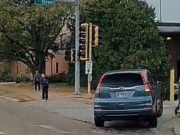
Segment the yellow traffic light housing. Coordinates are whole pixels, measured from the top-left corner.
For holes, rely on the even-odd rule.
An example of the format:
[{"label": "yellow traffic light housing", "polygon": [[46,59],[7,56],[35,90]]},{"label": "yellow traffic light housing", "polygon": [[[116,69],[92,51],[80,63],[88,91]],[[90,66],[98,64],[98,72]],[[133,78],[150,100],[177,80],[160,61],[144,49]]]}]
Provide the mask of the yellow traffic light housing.
[{"label": "yellow traffic light housing", "polygon": [[92,45],[93,47],[97,47],[101,42],[101,38],[99,26],[95,25],[93,25],[92,30]]},{"label": "yellow traffic light housing", "polygon": [[97,26],[94,27],[94,33],[95,31],[94,36],[94,45],[95,47],[99,45],[99,27]]},{"label": "yellow traffic light housing", "polygon": [[88,41],[89,35],[89,27],[88,23],[83,23],[82,25],[81,23],[80,32],[80,39],[79,54],[80,60],[87,60],[88,58],[88,49],[89,39]]}]

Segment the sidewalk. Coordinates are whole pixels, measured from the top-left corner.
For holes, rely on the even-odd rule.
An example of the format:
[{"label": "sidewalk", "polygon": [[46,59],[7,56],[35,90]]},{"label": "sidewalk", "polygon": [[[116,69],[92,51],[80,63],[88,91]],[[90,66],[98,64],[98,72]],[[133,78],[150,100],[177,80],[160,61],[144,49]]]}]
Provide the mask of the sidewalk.
[{"label": "sidewalk", "polygon": [[[180,135],[180,114],[179,116],[175,116],[173,123],[174,127],[174,131],[175,135]],[[174,109],[177,105],[178,103],[178,101],[175,102],[175,103]]]},{"label": "sidewalk", "polygon": [[22,84],[13,84],[9,85],[0,85],[0,96],[7,96],[13,98],[13,101],[15,98],[17,102],[23,102],[24,104],[28,104],[35,107],[40,107],[38,108],[44,109],[49,112],[57,113],[65,117],[81,121],[88,123],[93,123],[93,116],[92,99],[93,98],[88,95],[89,94],[83,93],[80,95],[74,95],[73,92],[73,88],[64,88],[67,86],[50,87],[49,92],[49,98],[47,102],[42,101],[41,98],[41,92],[35,91],[34,92],[32,84],[20,85]]},{"label": "sidewalk", "polygon": [[[173,126],[174,134],[176,135],[180,135],[180,116],[174,116],[173,122]],[[175,110],[176,105],[177,107],[178,101],[170,102],[172,101],[165,101],[164,103],[164,107],[167,108],[171,108],[172,110],[173,115]]]},{"label": "sidewalk", "polygon": [[[0,87],[0,96],[5,96],[16,99],[19,102],[39,101],[41,101],[41,92],[37,91],[34,91],[34,87],[31,83],[23,84],[13,84],[9,83],[11,84],[1,84]],[[54,86],[50,86],[49,91],[49,100],[57,100],[62,97],[68,97],[72,99],[73,100],[82,101],[87,104],[91,104],[91,99],[89,95],[84,92],[83,91],[81,95],[75,95],[73,94],[74,90],[74,87],[72,87],[64,85],[52,85]]]},{"label": "sidewalk", "polygon": [[174,124],[173,122],[174,126],[174,131],[175,135],[180,135],[180,117],[178,117],[174,119]]}]

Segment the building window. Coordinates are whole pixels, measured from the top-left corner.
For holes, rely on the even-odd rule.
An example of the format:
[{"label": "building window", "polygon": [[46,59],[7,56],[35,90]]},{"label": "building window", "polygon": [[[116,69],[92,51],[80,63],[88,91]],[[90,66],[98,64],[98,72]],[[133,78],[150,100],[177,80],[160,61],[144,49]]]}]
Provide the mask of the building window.
[{"label": "building window", "polygon": [[18,75],[18,66],[17,64],[16,71]]},{"label": "building window", "polygon": [[59,69],[58,62],[56,64],[56,73],[59,73]]}]

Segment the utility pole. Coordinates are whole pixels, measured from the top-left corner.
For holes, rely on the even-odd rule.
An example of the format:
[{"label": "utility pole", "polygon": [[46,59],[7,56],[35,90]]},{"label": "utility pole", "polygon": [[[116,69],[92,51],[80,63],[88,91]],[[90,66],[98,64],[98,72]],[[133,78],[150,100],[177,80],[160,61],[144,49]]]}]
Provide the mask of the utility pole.
[{"label": "utility pole", "polygon": [[75,20],[75,90],[74,94],[78,95],[81,94],[80,89],[80,62],[78,58],[79,46],[79,0],[76,0],[75,5],[75,17],[76,15]]}]

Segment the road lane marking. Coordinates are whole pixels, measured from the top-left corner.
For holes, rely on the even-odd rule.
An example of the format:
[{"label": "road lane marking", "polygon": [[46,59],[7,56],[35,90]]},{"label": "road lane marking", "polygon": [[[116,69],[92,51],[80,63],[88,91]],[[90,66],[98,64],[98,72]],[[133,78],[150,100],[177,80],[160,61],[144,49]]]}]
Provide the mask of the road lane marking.
[{"label": "road lane marking", "polygon": [[2,132],[0,132],[0,135],[8,135],[8,133]]},{"label": "road lane marking", "polygon": [[13,101],[18,102],[20,100],[10,97],[6,96],[2,96],[1,94],[0,99],[4,99]]},{"label": "road lane marking", "polygon": [[98,134],[104,134],[102,131],[92,130],[93,133]]},{"label": "road lane marking", "polygon": [[32,125],[34,126],[44,128],[58,133],[69,134],[73,134],[73,132],[63,131],[64,130],[59,130],[49,125]]}]

